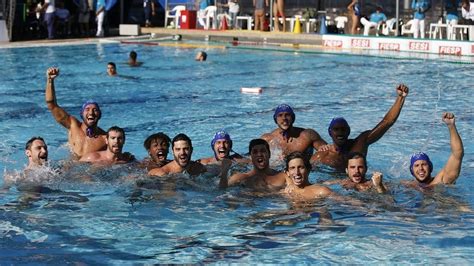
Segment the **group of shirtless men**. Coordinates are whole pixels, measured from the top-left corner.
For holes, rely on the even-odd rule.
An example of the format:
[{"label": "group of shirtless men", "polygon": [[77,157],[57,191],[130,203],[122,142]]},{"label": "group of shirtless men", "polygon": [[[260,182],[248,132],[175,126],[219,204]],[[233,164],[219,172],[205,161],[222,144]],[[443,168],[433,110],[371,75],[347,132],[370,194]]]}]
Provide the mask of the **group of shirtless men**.
[{"label": "group of shirtless men", "polygon": [[[308,180],[312,165],[321,164],[330,166],[337,171],[346,171],[347,179],[336,181],[345,187],[362,191],[373,189],[381,193],[387,190],[382,181],[382,174],[376,171],[370,180],[366,178],[367,166],[366,157],[369,145],[380,139],[397,120],[409,91],[408,87],[402,84],[396,86],[397,99],[382,120],[373,129],[362,132],[356,138],[350,139],[350,126],[343,117],[333,118],[327,130],[334,143],[328,145],[315,130],[294,127],[295,114],[290,106],[282,104],[277,107],[273,116],[277,128],[271,132],[264,134],[260,138],[251,140],[249,146],[249,159],[232,151],[232,141],[230,135],[224,131],[217,132],[211,142],[214,156],[196,161],[190,160],[193,149],[191,139],[185,134],[178,134],[172,140],[165,134],[160,132],[149,136],[144,143],[149,155],[141,164],[145,166],[150,176],[165,176],[178,173],[185,173],[191,176],[199,175],[209,170],[211,166],[218,166],[221,188],[241,184],[249,187],[276,190],[284,189],[292,196],[305,199],[323,198],[334,194],[330,189],[322,185],[311,184]],[[127,163],[136,160],[131,154],[122,152],[122,148],[125,142],[125,133],[123,129],[115,126],[106,131],[97,126],[102,114],[98,104],[93,101],[88,101],[82,106],[81,113],[82,121],[69,114],[56,103],[54,80],[59,74],[59,68],[48,68],[47,73],[47,81],[45,97],[48,108],[57,122],[68,130],[68,141],[74,155],[80,161],[103,164]],[[445,165],[437,175],[432,174],[433,166],[428,156],[424,153],[417,153],[412,156],[409,170],[416,179],[408,183],[412,186],[426,188],[441,184],[453,184],[459,176],[464,152],[462,141],[455,126],[455,116],[451,113],[443,113],[442,119],[449,129],[451,153]],[[34,137],[27,143],[25,151],[29,161],[28,168],[38,167],[47,161],[47,146],[42,138]],[[270,166],[270,151],[274,148],[281,150],[285,165],[284,171],[273,170]],[[253,170],[243,173],[227,174],[232,163],[253,163]],[[171,145],[174,160],[166,159]]]}]

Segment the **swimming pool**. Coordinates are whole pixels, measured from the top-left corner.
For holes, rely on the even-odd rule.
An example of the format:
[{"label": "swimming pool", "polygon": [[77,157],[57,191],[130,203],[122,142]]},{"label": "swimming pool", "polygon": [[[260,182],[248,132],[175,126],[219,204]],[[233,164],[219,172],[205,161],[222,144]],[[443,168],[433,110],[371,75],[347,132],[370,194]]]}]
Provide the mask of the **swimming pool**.
[{"label": "swimming pool", "polygon": [[[381,170],[390,187],[394,202],[384,196],[355,194],[335,186],[336,191],[365,201],[369,207],[358,209],[330,201],[307,204],[293,204],[280,197],[255,197],[238,188],[217,190],[213,180],[190,181],[185,179],[158,181],[157,188],[138,191],[132,182],[118,181],[114,177],[138,173],[133,169],[116,168],[93,171],[97,181],[85,183],[69,180],[70,176],[85,174],[78,168],[49,185],[69,193],[45,193],[40,199],[29,201],[15,188],[2,192],[0,213],[1,245],[0,260],[7,264],[58,264],[84,262],[89,264],[180,263],[395,263],[472,263],[474,241],[473,190],[473,127],[472,66],[431,60],[392,59],[344,55],[240,49],[210,49],[207,63],[192,61],[198,49],[112,44],[0,49],[2,75],[0,85],[0,167],[8,172],[22,169],[26,161],[23,152],[24,143],[33,135],[43,135],[49,146],[50,160],[57,162],[67,158],[67,132],[54,121],[44,102],[45,70],[52,65],[60,67],[61,73],[56,82],[58,103],[75,116],[84,101],[90,98],[100,102],[103,113],[100,126],[105,129],[115,125],[126,128],[127,140],[124,149],[141,159],[147,154],[142,145],[147,136],[158,131],[166,132],[171,137],[183,131],[193,139],[194,159],[211,156],[210,141],[215,131],[224,128],[232,135],[235,151],[246,153],[249,140],[275,128],[272,117],[274,108],[281,103],[288,103],[296,110],[296,126],[315,128],[328,142],[327,125],[332,117],[345,116],[352,128],[352,136],[375,126],[394,102],[396,85],[403,82],[410,87],[410,93],[398,121],[381,140],[371,146],[368,157],[370,171]],[[454,187],[441,187],[427,195],[402,187],[399,181],[409,179],[408,160],[413,151],[428,151],[438,172],[449,153],[448,131],[440,118],[443,111],[455,112],[459,132],[464,142],[465,153],[461,175]],[[145,62],[141,68],[129,68],[123,63],[132,49],[137,51],[139,61]],[[323,168],[311,173],[312,182],[331,179],[334,174]],[[121,78],[110,78],[104,75],[108,61],[115,61]],[[240,87],[264,87],[261,95],[240,94]],[[334,224],[319,223],[319,218],[329,212]]]}]

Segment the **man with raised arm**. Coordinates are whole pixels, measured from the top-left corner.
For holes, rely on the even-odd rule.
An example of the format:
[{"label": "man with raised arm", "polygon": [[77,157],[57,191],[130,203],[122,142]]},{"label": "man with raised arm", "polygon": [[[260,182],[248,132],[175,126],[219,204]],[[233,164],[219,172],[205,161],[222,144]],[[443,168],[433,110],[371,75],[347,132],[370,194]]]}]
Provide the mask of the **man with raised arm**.
[{"label": "man with raised arm", "polygon": [[123,154],[122,150],[125,143],[125,133],[123,129],[114,125],[113,127],[109,128],[107,132],[107,136],[106,141],[107,145],[107,149],[103,151],[97,151],[88,153],[81,157],[80,161],[87,162],[105,164],[119,164],[128,163],[136,160],[135,159],[134,156],[127,152]]},{"label": "man with raised arm", "polygon": [[453,113],[443,113],[442,120],[447,125],[450,135],[450,139],[451,153],[446,163],[439,173],[434,176],[431,175],[433,170],[433,165],[427,154],[421,152],[413,154],[410,161],[410,171],[416,180],[407,183],[410,185],[416,187],[432,187],[439,184],[454,184],[459,176],[464,152],[463,144],[455,125],[455,118]]},{"label": "man with raised arm", "polygon": [[278,127],[270,133],[266,133],[261,136],[261,138],[268,142],[271,148],[277,147],[282,150],[281,159],[282,159],[291,152],[298,151],[306,153],[311,156],[313,152],[312,148],[317,149],[326,143],[314,129],[306,129],[298,127],[294,127],[293,125],[295,121],[295,115],[292,108],[286,104],[280,104],[275,110],[273,118]]},{"label": "man with raised arm", "polygon": [[85,154],[90,152],[104,150],[106,147],[106,132],[97,126],[101,116],[101,111],[99,105],[93,101],[86,101],[82,106],[80,115],[83,121],[82,123],[75,117],[69,114],[62,108],[58,105],[55,93],[54,79],[59,75],[59,69],[52,67],[47,70],[47,80],[45,98],[48,107],[56,121],[68,130],[68,142],[74,155],[79,158]]},{"label": "man with raised arm", "polygon": [[200,163],[191,160],[192,153],[193,149],[191,140],[186,134],[180,133],[173,138],[172,143],[172,149],[174,160],[160,168],[155,168],[149,171],[148,175],[157,176],[163,176],[180,173],[186,173],[192,176],[196,176],[203,173],[207,171],[205,167]]},{"label": "man with raised arm", "polygon": [[[245,173],[237,173],[227,178],[227,175],[221,175],[219,187],[224,188],[230,186],[234,186],[240,184],[242,184],[249,188],[265,190],[279,190],[285,186],[286,183],[285,172],[280,172],[270,168],[269,164],[270,156],[270,148],[268,143],[262,139],[252,139],[249,144],[249,151],[254,168],[250,171]],[[223,163],[223,172],[226,172],[225,168],[231,164],[226,164],[231,161],[226,159]]]},{"label": "man with raised arm", "polygon": [[349,139],[350,131],[350,127],[346,120],[341,117],[335,118],[329,123],[328,132],[334,143],[329,145],[323,150],[319,151],[312,156],[311,161],[313,163],[319,163],[326,164],[343,172],[346,167],[347,159],[347,155],[352,152],[358,152],[367,157],[368,147],[380,139],[397,120],[409,91],[408,87],[402,84],[401,84],[396,87],[397,97],[395,102],[381,121],[373,129],[365,131],[360,134],[354,139]]}]

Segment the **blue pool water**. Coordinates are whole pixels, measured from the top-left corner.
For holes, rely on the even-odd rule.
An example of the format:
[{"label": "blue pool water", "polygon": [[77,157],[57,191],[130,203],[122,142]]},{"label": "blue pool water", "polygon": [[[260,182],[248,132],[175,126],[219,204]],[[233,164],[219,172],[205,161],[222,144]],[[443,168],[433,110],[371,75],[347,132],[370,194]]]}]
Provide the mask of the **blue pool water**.
[{"label": "blue pool water", "polygon": [[[0,168],[8,174],[22,169],[26,162],[23,151],[24,144],[31,136],[40,135],[47,140],[52,163],[68,165],[66,169],[47,182],[50,187],[64,192],[42,194],[41,198],[32,200],[14,188],[0,192],[0,261],[5,264],[59,264],[83,262],[88,264],[185,263],[414,263],[473,263],[474,237],[473,133],[474,125],[472,87],[474,75],[471,65],[447,63],[435,60],[419,60],[278,51],[260,51],[248,49],[208,49],[208,61],[201,64],[192,60],[198,49],[113,44],[1,49],[0,116]],[[297,126],[314,128],[328,141],[327,125],[332,117],[344,115],[352,127],[352,136],[375,126],[394,102],[396,85],[403,82],[410,87],[410,93],[398,121],[383,138],[369,148],[369,171],[382,171],[391,191],[391,196],[352,193],[336,186],[331,187],[340,194],[349,195],[366,202],[366,209],[329,201],[296,205],[281,197],[256,197],[239,188],[218,190],[213,179],[166,179],[157,181],[154,188],[138,190],[132,181],[121,181],[123,176],[146,177],[139,170],[122,167],[99,169],[79,167],[64,162],[68,155],[66,130],[55,122],[44,102],[45,72],[49,66],[59,66],[61,73],[56,82],[58,103],[70,113],[77,115],[84,100],[94,99],[100,103],[103,113],[100,125],[104,130],[116,124],[126,129],[127,141],[124,149],[142,160],[146,155],[142,142],[150,134],[163,130],[171,137],[182,131],[192,137],[194,148],[193,159],[211,156],[210,141],[215,131],[224,128],[232,135],[235,151],[246,153],[249,140],[275,128],[272,117],[274,108],[281,103],[288,103],[295,108]],[[427,194],[405,188],[399,182],[411,179],[407,162],[412,153],[419,150],[428,151],[438,172],[449,154],[448,130],[440,118],[443,111],[455,112],[457,126],[466,148],[460,179],[455,186],[441,187]],[[124,64],[131,49],[137,51],[144,67],[130,68]],[[328,169],[320,168],[310,174],[313,183],[335,177]],[[115,61],[122,78],[110,78],[105,75],[106,64]],[[240,94],[240,87],[264,87],[262,95]],[[75,176],[93,175],[95,182],[78,182]],[[321,223],[320,216],[332,215],[333,224]]]}]

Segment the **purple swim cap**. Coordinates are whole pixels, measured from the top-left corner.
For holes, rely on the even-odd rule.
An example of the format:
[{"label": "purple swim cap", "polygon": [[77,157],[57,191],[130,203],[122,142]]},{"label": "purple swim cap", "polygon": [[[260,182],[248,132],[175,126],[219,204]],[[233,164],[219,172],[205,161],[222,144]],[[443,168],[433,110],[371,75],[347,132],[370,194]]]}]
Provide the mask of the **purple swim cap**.
[{"label": "purple swim cap", "polygon": [[427,162],[429,166],[429,172],[430,176],[433,169],[433,165],[428,155],[422,152],[417,152],[419,153],[416,153],[411,156],[410,164],[410,168],[409,168],[412,175],[414,176],[413,166],[416,161],[421,160],[427,161]]},{"label": "purple swim cap", "polygon": [[276,120],[279,113],[285,112],[290,113],[293,121],[291,122],[294,123],[295,121],[295,115],[293,110],[289,105],[285,104],[280,104],[275,110],[273,117],[275,122],[276,123],[277,123]]},{"label": "purple swim cap", "polygon": [[99,120],[101,118],[101,114],[102,114],[98,103],[92,100],[88,100],[82,105],[80,115],[80,118],[81,116],[84,120],[83,113],[84,111],[87,106],[92,104],[96,105],[97,108],[99,112],[99,117],[98,115]]},{"label": "purple swim cap", "polygon": [[350,127],[347,121],[342,117],[337,117],[332,119],[329,125],[328,130],[329,135],[331,136],[331,130],[334,126],[335,125],[339,123],[340,124],[342,124],[349,129],[349,136],[350,134]]},{"label": "purple swim cap", "polygon": [[221,130],[217,132],[216,132],[211,142],[211,148],[214,152],[214,146],[217,140],[226,140],[230,142],[230,148],[232,148],[232,141],[230,136],[225,130]]}]

